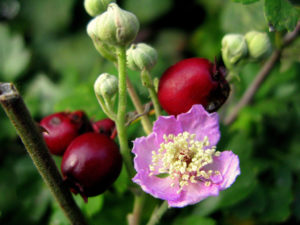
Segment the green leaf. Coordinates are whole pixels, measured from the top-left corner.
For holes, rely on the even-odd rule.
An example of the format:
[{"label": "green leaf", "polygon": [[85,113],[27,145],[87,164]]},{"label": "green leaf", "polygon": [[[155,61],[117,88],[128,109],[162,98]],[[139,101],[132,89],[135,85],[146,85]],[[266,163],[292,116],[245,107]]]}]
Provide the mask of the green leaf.
[{"label": "green leaf", "polygon": [[245,4],[250,4],[258,1],[260,0],[231,0],[234,2]]},{"label": "green leaf", "polygon": [[115,189],[116,189],[118,193],[122,194],[126,191],[128,187],[129,179],[127,172],[124,166],[123,166],[120,174],[118,178],[114,183],[113,185]]},{"label": "green leaf", "polygon": [[166,178],[171,174],[167,173],[161,173],[154,176],[157,176],[155,177],[162,178]]},{"label": "green leaf", "polygon": [[172,0],[128,0],[126,1],[125,2],[125,9],[135,14],[138,18],[141,23],[148,23],[159,17],[170,9],[172,5]]},{"label": "green leaf", "polygon": [[173,224],[171,225],[215,225],[217,224],[216,221],[210,218],[203,217],[198,215],[190,215],[192,216],[181,217],[177,218]]},{"label": "green leaf", "polygon": [[103,206],[104,200],[103,194],[94,197],[90,197],[89,196],[88,201],[86,204],[80,195],[76,195],[75,198],[76,202],[79,206],[83,212],[83,213],[89,217],[91,217],[98,213],[99,213]]},{"label": "green leaf", "polygon": [[20,34],[12,34],[7,26],[3,24],[0,24],[0,80],[9,81],[13,81],[18,78],[27,67],[29,63],[30,59],[30,54],[29,50],[25,48],[24,40]]},{"label": "green leaf", "polygon": [[59,98],[62,94],[62,90],[44,74],[38,74],[32,81],[28,86],[26,90],[27,90],[24,96],[24,99],[32,115],[35,117],[39,115],[46,115],[52,113],[54,108],[54,105]]},{"label": "green leaf", "polygon": [[265,14],[266,18],[270,25],[274,27],[276,30],[280,31],[285,30],[292,31],[295,27],[300,17],[298,12],[289,1],[285,0],[265,0],[265,8],[264,6]]},{"label": "green leaf", "polygon": [[278,165],[274,170],[273,177],[271,177],[271,185],[266,188],[265,193],[269,199],[268,200],[266,209],[262,217],[263,220],[269,223],[276,223],[285,221],[289,217],[291,213],[291,203],[293,202],[292,185],[292,175],[290,171],[283,165]]},{"label": "green leaf", "polygon": [[221,14],[221,26],[225,33],[241,33],[243,34],[251,30],[264,31],[268,28],[264,15],[263,9],[263,5],[262,1],[260,1],[250,5],[246,5],[238,4],[232,2],[228,2]]}]

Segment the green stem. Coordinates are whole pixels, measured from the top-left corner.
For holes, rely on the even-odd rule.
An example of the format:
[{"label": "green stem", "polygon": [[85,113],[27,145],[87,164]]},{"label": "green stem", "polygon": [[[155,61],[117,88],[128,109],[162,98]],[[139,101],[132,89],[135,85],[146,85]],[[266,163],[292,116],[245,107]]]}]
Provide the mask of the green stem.
[{"label": "green stem", "polygon": [[134,204],[133,213],[128,215],[128,221],[129,225],[138,225],[140,221],[140,217],[143,207],[145,199],[145,193],[140,194],[142,195],[136,195],[134,199]]},{"label": "green stem", "polygon": [[[129,78],[128,77],[126,81],[127,83],[127,89],[131,99],[134,106],[137,111],[138,114],[142,114],[144,112],[144,108]],[[147,135],[151,133],[152,131],[152,125],[150,121],[148,116],[147,115],[143,115],[142,117],[141,115],[141,122],[144,130]]]},{"label": "green stem", "polygon": [[69,190],[64,184],[59,172],[48,150],[41,133],[29,112],[22,98],[12,83],[0,83],[0,102],[7,115],[16,129],[28,153],[43,179],[49,188],[62,209],[64,213],[72,225],[85,225],[87,224],[82,213],[76,204]]},{"label": "green stem", "polygon": [[160,104],[158,99],[157,94],[154,87],[149,71],[145,70],[144,69],[141,73],[141,74],[143,85],[147,87],[150,95],[151,100],[154,106],[155,112],[157,118],[162,115]]},{"label": "green stem", "polygon": [[125,125],[126,121],[126,110],[127,98],[126,75],[126,50],[124,47],[120,47],[116,49],[117,51],[118,66],[119,80],[119,89],[118,104],[118,108],[116,124],[120,146],[121,151],[123,158],[129,177],[131,178],[134,176],[135,172],[132,162],[130,154],[130,150],[128,145],[127,130]]},{"label": "green stem", "polygon": [[153,225],[157,224],[163,215],[167,210],[168,209],[168,205],[167,201],[164,201],[159,208],[155,208],[151,216],[149,221],[148,221],[147,225]]}]

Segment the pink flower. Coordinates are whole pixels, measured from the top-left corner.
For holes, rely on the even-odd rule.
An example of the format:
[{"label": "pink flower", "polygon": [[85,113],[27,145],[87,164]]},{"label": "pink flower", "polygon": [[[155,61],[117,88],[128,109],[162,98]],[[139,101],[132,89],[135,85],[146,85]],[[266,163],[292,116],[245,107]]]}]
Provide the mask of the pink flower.
[{"label": "pink flower", "polygon": [[219,191],[230,187],[240,173],[239,162],[238,156],[230,151],[226,151],[220,152],[216,151],[216,145],[220,138],[220,134],[218,120],[218,116],[215,112],[210,114],[200,105],[194,105],[189,112],[178,115],[176,119],[174,116],[162,116],[154,123],[153,133],[146,137],[137,138],[134,142],[133,153],[135,154],[134,165],[137,173],[133,180],[136,183],[140,185],[143,190],[153,196],[168,201],[169,207],[183,207],[187,205],[194,204],[210,196],[217,196]]}]

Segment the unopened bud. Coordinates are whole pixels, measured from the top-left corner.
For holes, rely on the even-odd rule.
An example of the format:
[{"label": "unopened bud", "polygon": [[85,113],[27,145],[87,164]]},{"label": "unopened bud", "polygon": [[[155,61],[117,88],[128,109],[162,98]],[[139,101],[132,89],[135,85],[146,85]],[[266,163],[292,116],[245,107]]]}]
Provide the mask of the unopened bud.
[{"label": "unopened bud", "polygon": [[141,71],[145,69],[149,71],[154,67],[157,61],[157,52],[155,49],[148,45],[143,43],[138,43],[140,44],[132,44],[128,50],[127,51],[127,64],[130,69],[134,70]]},{"label": "unopened bud", "polygon": [[117,93],[118,89],[118,80],[116,77],[116,76],[108,74],[109,73],[102,73],[104,74],[100,74],[98,78],[96,80],[94,84],[94,90],[96,94],[105,97],[112,97]]},{"label": "unopened bud", "polygon": [[268,35],[265,33],[263,32],[251,31],[247,33],[246,33],[245,37],[248,47],[249,54],[252,59],[260,59],[266,57],[271,51],[271,44]]},{"label": "unopened bud", "polygon": [[243,59],[247,56],[248,51],[246,42],[243,36],[244,35],[236,34],[228,34],[223,37],[222,42],[222,57],[225,64],[227,68],[231,69],[233,66],[237,64]]},{"label": "unopened bud", "polygon": [[111,61],[116,61],[115,48],[114,46],[108,45],[106,44],[102,41],[95,35],[96,29],[96,18],[93,18],[88,24],[87,28],[87,32],[90,38],[92,39],[94,46],[99,53],[105,58]]},{"label": "unopened bud", "polygon": [[96,17],[96,28],[97,30],[95,34],[100,40],[108,44],[116,46],[122,46],[124,47],[130,44],[135,38],[138,32],[139,28],[139,24],[138,20],[136,16],[130,12],[123,10],[115,3],[110,3],[108,7],[107,11]]},{"label": "unopened bud", "polygon": [[86,11],[89,15],[93,17],[102,13],[105,11],[106,11],[108,4],[109,4],[116,1],[114,0],[84,0],[84,7]]}]

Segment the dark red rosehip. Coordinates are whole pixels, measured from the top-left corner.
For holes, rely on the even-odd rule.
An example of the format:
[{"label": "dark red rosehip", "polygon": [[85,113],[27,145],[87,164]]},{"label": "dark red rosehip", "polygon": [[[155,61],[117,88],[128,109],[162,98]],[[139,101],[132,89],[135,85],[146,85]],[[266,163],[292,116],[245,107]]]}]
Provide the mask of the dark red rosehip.
[{"label": "dark red rosehip", "polygon": [[73,139],[82,133],[92,131],[92,127],[86,115],[83,111],[76,111],[71,113],[69,112],[61,112],[55,113],[45,117],[41,120],[40,125],[43,129],[43,136],[48,147],[51,153],[57,155],[62,155],[69,145]]},{"label": "dark red rosehip", "polygon": [[208,60],[203,58],[189,58],[181,61],[170,67],[165,71],[160,80],[158,90],[158,95],[159,101],[163,109],[168,113],[172,115],[176,115],[187,111],[195,104],[201,104],[210,112],[216,111],[226,100],[230,91],[229,83],[224,79],[224,72]]},{"label": "dark red rosehip", "polygon": [[92,123],[92,124],[94,131],[94,132],[103,134],[108,136],[109,137],[111,136],[115,128],[115,124],[114,121],[108,118],[107,118],[100,120]]},{"label": "dark red rosehip", "polygon": [[63,156],[61,167],[62,174],[66,182],[74,193],[80,193],[82,197],[86,200],[86,197],[94,196],[102,193],[109,188],[119,175],[122,167],[122,158],[116,143],[104,134],[94,133],[90,132],[81,135],[74,139],[69,146]]}]

